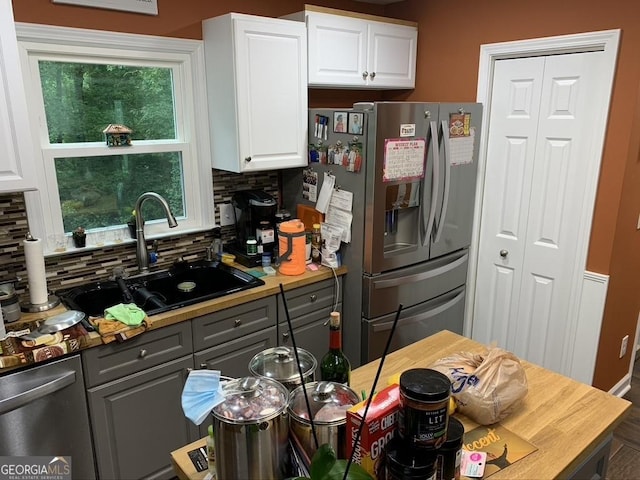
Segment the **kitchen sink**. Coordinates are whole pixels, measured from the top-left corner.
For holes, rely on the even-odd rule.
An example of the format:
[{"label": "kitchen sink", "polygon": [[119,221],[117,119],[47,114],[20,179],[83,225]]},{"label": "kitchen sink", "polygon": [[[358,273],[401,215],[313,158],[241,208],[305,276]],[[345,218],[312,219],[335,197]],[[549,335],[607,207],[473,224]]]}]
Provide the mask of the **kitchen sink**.
[{"label": "kitchen sink", "polygon": [[55,292],[67,308],[81,311],[91,316],[103,316],[105,309],[116,304],[133,302],[149,315],[155,314],[212,299],[265,284],[263,281],[235,267],[218,262],[196,261],[198,262],[177,262],[171,269],[125,278],[118,282],[114,280],[98,281],[67,289],[59,290]]}]

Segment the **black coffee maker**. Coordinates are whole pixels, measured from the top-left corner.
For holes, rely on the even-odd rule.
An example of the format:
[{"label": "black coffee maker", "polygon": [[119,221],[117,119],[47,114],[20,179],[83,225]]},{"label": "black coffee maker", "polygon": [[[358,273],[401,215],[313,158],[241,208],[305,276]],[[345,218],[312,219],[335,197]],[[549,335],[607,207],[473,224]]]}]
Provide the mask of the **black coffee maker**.
[{"label": "black coffee maker", "polygon": [[246,242],[250,237],[256,239],[257,235],[257,231],[261,226],[261,222],[267,221],[272,228],[274,228],[275,215],[277,210],[277,203],[275,198],[271,195],[261,190],[246,190],[235,192],[232,197],[232,204],[234,208],[236,235],[236,242],[229,246],[230,253],[235,254],[237,262],[249,267],[261,265],[261,255],[247,255]]}]

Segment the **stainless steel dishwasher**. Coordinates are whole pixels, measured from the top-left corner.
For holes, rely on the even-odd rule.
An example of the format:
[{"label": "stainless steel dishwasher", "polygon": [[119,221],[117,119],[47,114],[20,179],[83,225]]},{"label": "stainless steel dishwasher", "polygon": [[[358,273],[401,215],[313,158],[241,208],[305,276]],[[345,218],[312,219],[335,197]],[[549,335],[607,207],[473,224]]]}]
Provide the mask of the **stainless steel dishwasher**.
[{"label": "stainless steel dishwasher", "polygon": [[78,354],[52,362],[11,373],[0,378],[0,456],[71,456],[71,474],[74,479],[96,479],[85,389],[80,358]]}]

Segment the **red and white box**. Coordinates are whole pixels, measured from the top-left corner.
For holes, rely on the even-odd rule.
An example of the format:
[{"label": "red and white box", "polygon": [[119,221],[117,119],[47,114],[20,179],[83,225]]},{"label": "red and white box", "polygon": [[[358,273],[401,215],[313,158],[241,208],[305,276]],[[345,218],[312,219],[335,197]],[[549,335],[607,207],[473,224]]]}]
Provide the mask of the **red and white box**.
[{"label": "red and white box", "polygon": [[[394,435],[396,427],[399,407],[399,387],[396,383],[375,394],[365,418],[365,424],[362,430],[361,436],[352,461],[358,464],[375,478],[377,478],[377,470],[384,451],[384,446]],[[347,456],[350,457],[355,439],[363,417],[367,401],[362,401],[348,410],[346,418],[347,428]]]}]

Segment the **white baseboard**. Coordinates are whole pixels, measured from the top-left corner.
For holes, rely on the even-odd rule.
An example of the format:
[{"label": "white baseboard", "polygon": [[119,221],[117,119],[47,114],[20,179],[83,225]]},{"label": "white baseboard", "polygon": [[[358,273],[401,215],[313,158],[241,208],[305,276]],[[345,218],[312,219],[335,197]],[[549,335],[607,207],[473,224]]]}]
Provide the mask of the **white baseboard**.
[{"label": "white baseboard", "polygon": [[628,393],[631,388],[631,375],[627,374],[615,385],[607,392],[618,397],[622,397]]}]

